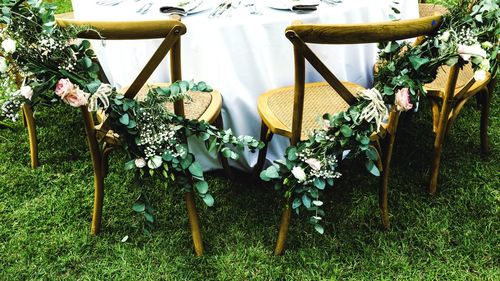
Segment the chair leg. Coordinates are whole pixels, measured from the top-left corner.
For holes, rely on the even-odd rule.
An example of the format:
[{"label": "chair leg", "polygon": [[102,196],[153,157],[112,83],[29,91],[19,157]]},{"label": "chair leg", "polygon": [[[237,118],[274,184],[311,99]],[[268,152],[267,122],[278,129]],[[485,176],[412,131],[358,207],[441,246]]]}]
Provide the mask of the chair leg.
[{"label": "chair leg", "polygon": [[274,255],[279,256],[277,255],[281,255],[284,251],[287,235],[291,218],[292,207],[291,209],[290,199],[288,199],[283,211],[277,240],[274,252]]},{"label": "chair leg", "polygon": [[443,143],[446,131],[447,124],[448,122],[448,118],[450,110],[449,109],[451,105],[450,103],[444,103],[440,113],[438,126],[434,143],[431,171],[431,178],[429,188],[429,194],[434,195],[437,189],[437,183],[439,172],[440,161]]},{"label": "chair leg", "polygon": [[[226,174],[229,179],[234,179],[233,174],[227,158],[222,155],[223,154],[219,152],[218,155],[219,160]],[[214,124],[217,128],[222,130],[224,128],[223,123],[222,115],[220,113],[219,115],[216,119]]]},{"label": "chair leg", "polygon": [[488,130],[489,116],[490,107],[491,99],[491,94],[494,92],[492,91],[485,90],[481,93],[482,97],[481,117],[480,126],[480,130],[481,150],[482,154],[488,155],[490,151],[488,133],[487,128]]},{"label": "chair leg", "polygon": [[100,231],[102,218],[102,214],[104,193],[104,179],[102,165],[102,155],[98,143],[95,130],[94,123],[92,118],[92,114],[88,111],[86,106],[81,107],[81,111],[84,122],[88,145],[93,167],[94,179],[94,205],[92,219],[91,230],[91,234],[94,235],[98,234]]},{"label": "chair leg", "polygon": [[112,147],[106,147],[103,149],[102,156],[102,160],[101,158],[102,164],[101,162],[102,176],[105,177],[106,177],[107,174],[109,169],[109,164],[108,166],[109,154],[116,148]]},{"label": "chair leg", "polygon": [[449,113],[449,118],[447,123],[445,135],[445,139],[448,138],[451,128],[455,122],[460,112],[463,108],[463,107],[468,100],[469,99],[465,99],[461,101],[452,109],[450,115]]},{"label": "chair leg", "polygon": [[23,107],[23,118],[28,131],[28,136],[30,148],[30,153],[31,165],[33,169],[38,167],[39,166],[38,155],[38,146],[36,134],[36,130],[35,121],[33,115],[32,107],[28,104],[24,104]]},{"label": "chair leg", "polygon": [[389,219],[388,200],[388,183],[390,172],[390,166],[395,138],[395,133],[390,133],[383,148],[382,161],[382,172],[380,181],[379,192],[379,205],[381,220],[382,225],[385,230],[389,229],[390,225]]},{"label": "chair leg", "polygon": [[252,179],[256,180],[259,179],[260,172],[261,172],[264,166],[267,153],[267,151],[268,143],[272,140],[273,134],[268,128],[265,124],[266,123],[262,122],[261,127],[260,140],[266,145],[261,149],[259,150],[258,159],[252,173]]},{"label": "chair leg", "polygon": [[191,228],[193,242],[196,256],[202,256],[203,254],[203,245],[200,228],[199,225],[198,217],[194,201],[193,194],[192,192],[186,192],[185,195],[186,206],[187,206],[189,220]]}]

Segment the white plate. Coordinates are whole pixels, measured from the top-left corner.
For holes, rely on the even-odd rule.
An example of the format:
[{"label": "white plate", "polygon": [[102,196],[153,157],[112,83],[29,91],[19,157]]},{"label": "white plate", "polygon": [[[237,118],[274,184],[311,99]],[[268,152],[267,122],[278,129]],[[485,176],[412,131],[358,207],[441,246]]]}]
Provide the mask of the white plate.
[{"label": "white plate", "polygon": [[318,0],[265,0],[264,2],[266,6],[270,7],[271,8],[283,10],[290,10],[292,6],[299,5],[317,5],[321,2]]},{"label": "white plate", "polygon": [[[215,0],[167,0],[161,3],[165,6],[170,6],[182,8],[187,11],[188,14],[192,14],[201,12],[215,7],[217,3],[216,2]],[[202,3],[201,4],[198,2],[202,1]]]}]

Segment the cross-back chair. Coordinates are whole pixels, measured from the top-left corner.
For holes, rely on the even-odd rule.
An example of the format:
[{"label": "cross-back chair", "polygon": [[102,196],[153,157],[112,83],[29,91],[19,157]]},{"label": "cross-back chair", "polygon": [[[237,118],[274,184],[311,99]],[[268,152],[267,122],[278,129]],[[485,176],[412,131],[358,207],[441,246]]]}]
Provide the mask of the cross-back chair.
[{"label": "cross-back chair", "polygon": [[[321,126],[317,121],[317,117],[325,113],[337,113],[345,110],[358,101],[354,94],[364,87],[348,82],[341,82],[314,53],[306,43],[321,44],[357,44],[381,42],[405,39],[432,33],[436,31],[442,18],[438,15],[412,20],[364,24],[340,24],[336,25],[318,24],[302,24],[296,21],[286,29],[286,37],[293,43],[295,66],[295,82],[294,86],[271,90],[261,95],[258,101],[258,110],[262,119],[261,140],[267,144],[275,133],[289,138],[292,145],[296,145],[301,140],[307,140],[307,133]],[[390,164],[399,114],[394,107],[390,113],[388,122],[378,134],[374,133],[371,137],[372,142],[377,149],[380,156],[379,167],[382,172],[379,193],[379,206],[383,228],[389,228],[388,201],[388,180]],[[290,199],[284,207],[274,253],[279,256],[283,251],[291,217]],[[305,63],[306,59],[322,76],[327,82],[305,83]],[[261,149],[259,153],[258,163],[255,168],[256,175],[262,168],[266,157],[266,149]]]},{"label": "cross-back chair", "polygon": [[[146,95],[149,88],[169,85],[164,83],[158,84],[147,84],[147,80],[165,57],[170,53],[170,78],[172,82],[181,80],[181,44],[180,39],[182,35],[186,33],[186,27],[177,19],[171,19],[135,22],[117,22],[83,21],[75,20],[70,13],[56,16],[57,23],[62,27],[72,26],[91,26],[99,31],[99,35],[93,31],[87,31],[79,34],[79,38],[86,39],[126,40],[163,39],[160,45],[130,86],[118,91],[124,93],[125,98],[136,98]],[[112,128],[108,119],[104,119],[101,124],[95,125],[94,118],[84,105],[81,109],[83,117],[93,165],[95,193],[94,198],[94,207],[91,232],[95,235],[100,231],[104,191],[104,178],[107,171],[107,165],[108,155],[116,146],[117,141],[110,132]],[[191,119],[204,120],[222,128],[222,119],[220,114],[222,105],[222,98],[219,92],[214,91],[210,93],[201,93],[193,96],[193,100],[189,102],[179,101],[166,106],[172,108],[175,114]],[[196,255],[202,255],[203,247],[196,209],[192,192],[186,192],[185,197]],[[227,161],[222,156],[222,164],[228,170]],[[103,146],[99,147],[99,138],[102,138]]]},{"label": "cross-back chair", "polygon": [[477,96],[477,100],[481,108],[480,129],[481,152],[486,155],[489,151],[489,143],[487,130],[491,97],[490,88],[492,93],[494,83],[490,83],[491,75],[486,72],[486,78],[481,81],[475,81],[474,76],[474,71],[469,63],[460,68],[457,64],[451,67],[447,66],[442,66],[434,81],[424,86],[427,93],[426,95],[431,102],[432,115],[433,121],[433,133],[435,133],[435,138],[433,146],[433,151],[429,192],[432,196],[437,190],[437,186],[442,150],[445,138],[449,133],[452,126],[466,102],[472,97]]},{"label": "cross-back chair", "polygon": [[[444,65],[438,69],[436,79],[432,82],[424,86],[431,104],[433,123],[433,133],[435,133],[435,138],[433,146],[433,151],[430,182],[428,191],[432,196],[437,190],[437,186],[442,149],[446,136],[448,136],[451,128],[457,118],[459,113],[465,104],[474,95],[481,109],[480,130],[481,152],[486,155],[489,151],[489,143],[487,130],[491,97],[495,86],[495,79],[491,79],[490,73],[486,73],[486,79],[481,81],[474,81],[474,71],[470,62],[460,68],[457,66],[451,66]],[[419,11],[421,18],[436,13],[446,14],[448,11],[443,5],[430,4],[419,4]],[[476,1],[471,1],[468,5],[468,10],[471,10]]]}]

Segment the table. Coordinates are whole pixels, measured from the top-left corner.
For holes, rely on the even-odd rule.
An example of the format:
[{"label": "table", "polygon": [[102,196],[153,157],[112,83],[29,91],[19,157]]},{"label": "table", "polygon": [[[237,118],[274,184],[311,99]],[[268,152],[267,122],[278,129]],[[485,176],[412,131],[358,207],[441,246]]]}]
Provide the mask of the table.
[{"label": "table", "polygon": [[[284,30],[294,20],[298,19],[306,23],[357,23],[387,21],[391,12],[392,0],[345,0],[339,5],[331,6],[321,3],[317,11],[305,14],[296,14],[289,11],[272,9],[265,6],[265,0],[256,0],[257,6],[263,15],[251,15],[246,7],[242,4],[234,10],[231,17],[208,18],[209,10],[181,18],[189,31],[182,38],[182,74],[184,80],[205,81],[223,94],[223,107],[222,112],[225,128],[230,128],[238,135],[249,135],[259,138],[261,121],[257,111],[257,97],[269,89],[292,85],[294,76],[292,45],[284,35]],[[115,42],[111,41],[93,42],[93,46],[105,72],[113,85],[119,87],[130,84],[158,44],[160,40],[142,40],[138,41]],[[368,88],[373,81],[372,68],[376,59],[377,49],[375,44],[327,46],[315,45],[311,47],[339,79],[354,82]],[[72,0],[75,17],[79,19],[116,21],[125,19],[130,20],[157,19],[167,17],[159,12],[159,7],[165,5],[164,1],[148,0],[126,0],[122,4],[111,7],[96,6],[96,0]],[[190,140],[189,147],[206,170],[221,168],[215,155],[208,155],[201,142]],[[280,136],[275,136],[269,146],[267,157],[269,161],[283,158],[284,150],[289,144],[288,139]],[[401,12],[398,16],[403,19],[418,18],[418,2],[414,0],[399,0],[398,8]],[[257,154],[245,150],[238,161],[233,161],[230,165],[245,171],[250,171],[257,161]],[[168,82],[168,68],[166,60],[151,77],[150,82]],[[311,67],[306,67],[306,83],[324,80]],[[135,12],[147,2],[152,2],[153,6],[147,14],[141,16]],[[214,2],[215,7],[221,0],[204,0]]]}]

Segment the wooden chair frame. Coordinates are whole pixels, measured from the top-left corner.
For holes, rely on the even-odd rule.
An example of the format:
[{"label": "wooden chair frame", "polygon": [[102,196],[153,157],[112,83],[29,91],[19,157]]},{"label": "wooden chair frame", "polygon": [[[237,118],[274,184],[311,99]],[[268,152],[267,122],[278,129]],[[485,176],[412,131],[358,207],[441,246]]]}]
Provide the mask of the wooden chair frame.
[{"label": "wooden chair frame", "polygon": [[[128,98],[134,98],[163,59],[170,51],[170,69],[171,81],[181,80],[181,46],[180,37],[186,33],[186,26],[180,22],[178,17],[172,20],[165,20],[136,22],[83,22],[72,19],[72,14],[64,14],[57,17],[58,24],[62,27],[66,27],[70,25],[83,26],[91,26],[97,29],[99,33],[89,30],[80,34],[79,38],[90,39],[101,39],[102,37],[113,40],[163,38],[163,41],[137,77],[123,95]],[[101,149],[99,145],[99,136],[105,136],[110,127],[109,119],[104,120],[99,126],[95,126],[93,117],[86,106],[82,106],[81,111],[83,118],[94,171],[94,206],[91,233],[96,235],[100,230],[101,226],[104,189],[104,178],[106,174],[108,165],[107,161],[109,153],[116,147],[106,144]],[[184,193],[192,235],[195,252],[200,257],[203,253],[203,245],[196,208],[192,191]],[[185,116],[183,100],[174,103],[174,111],[176,115]],[[206,121],[222,126],[222,121],[219,108],[217,119],[207,118]],[[217,109],[209,109],[213,115]],[[199,119],[204,119],[204,115]]]},{"label": "wooden chair frame", "polygon": [[[301,131],[305,90],[305,61],[306,59],[350,106],[358,100],[339,80],[314,53],[305,43],[328,44],[356,44],[382,42],[405,39],[432,33],[437,30],[442,20],[440,15],[411,20],[405,20],[393,22],[362,24],[327,25],[317,24],[302,24],[297,21],[286,29],[286,36],[294,46],[295,77],[292,131],[291,136],[287,135],[290,139],[291,145],[295,145],[301,140]],[[388,201],[388,181],[390,165],[398,121],[399,113],[393,108],[390,113],[387,126],[378,135],[374,134],[371,138],[373,144],[377,149],[380,156],[379,167],[382,172],[379,193],[379,206],[383,228],[389,228]],[[276,244],[274,254],[279,255],[283,253],[291,216],[291,198],[286,203],[283,211]],[[267,127],[265,120],[262,121],[261,140],[266,143],[270,141],[274,133],[280,132]],[[254,173],[258,175],[264,164],[267,149],[259,150],[259,157]]]}]

